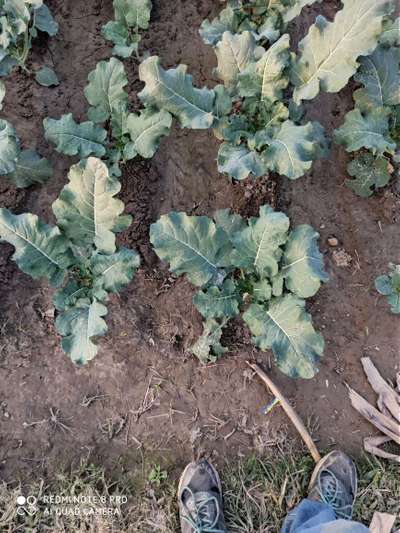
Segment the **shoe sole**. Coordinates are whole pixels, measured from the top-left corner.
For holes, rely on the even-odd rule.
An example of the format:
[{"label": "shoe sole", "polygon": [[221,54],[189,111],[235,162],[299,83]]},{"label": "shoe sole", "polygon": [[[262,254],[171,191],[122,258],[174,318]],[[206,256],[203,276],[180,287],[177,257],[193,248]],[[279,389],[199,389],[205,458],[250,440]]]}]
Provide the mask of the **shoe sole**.
[{"label": "shoe sole", "polygon": [[[185,468],[182,474],[181,475],[178,486],[178,498],[180,498],[180,495],[182,491],[182,486],[184,478],[189,468],[194,465],[198,463],[196,462],[190,462]],[[222,486],[219,474],[215,468],[211,463],[207,461],[212,470],[216,480],[217,480],[218,488],[221,498],[222,500]]]}]

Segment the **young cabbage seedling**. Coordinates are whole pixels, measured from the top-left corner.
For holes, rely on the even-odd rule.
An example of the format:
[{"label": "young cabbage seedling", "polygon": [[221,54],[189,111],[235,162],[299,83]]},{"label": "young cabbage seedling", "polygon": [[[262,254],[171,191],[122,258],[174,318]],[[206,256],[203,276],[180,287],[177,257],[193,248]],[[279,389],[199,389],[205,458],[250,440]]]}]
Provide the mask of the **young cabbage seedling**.
[{"label": "young cabbage seedling", "polygon": [[156,254],[170,265],[170,270],[177,275],[185,274],[190,282],[200,289],[193,298],[194,304],[205,319],[203,335],[192,348],[192,352],[203,362],[213,361],[228,350],[221,344],[222,330],[230,319],[241,314],[252,334],[254,344],[262,350],[272,349],[278,366],[284,373],[292,377],[312,378],[317,371],[317,364],[323,353],[324,345],[323,336],[314,330],[310,316],[305,309],[305,299],[315,295],[323,281],[328,279],[323,266],[323,259],[317,245],[318,233],[309,225],[300,225],[290,231],[290,218],[266,205],[260,208],[260,215],[246,220],[228,210],[217,211],[213,219],[203,216],[189,216],[184,213],[173,212],[163,216],[151,226],[150,237]]},{"label": "young cabbage seedling", "polygon": [[56,327],[62,338],[62,347],[75,364],[85,364],[97,354],[97,347],[91,338],[106,334],[107,327],[104,317],[107,313],[106,302],[110,293],[118,292],[130,282],[140,262],[139,255],[134,251],[123,247],[116,249],[115,234],[130,225],[130,217],[122,215],[124,207],[122,202],[114,197],[120,191],[120,182],[109,175],[106,165],[98,159],[92,157],[71,167],[68,177],[69,181],[52,207],[57,221],[56,226],[49,226],[33,214],[14,215],[6,209],[0,209],[0,239],[15,246],[14,260],[22,271],[36,279],[47,278],[52,286],[57,288],[53,301],[57,311]]}]

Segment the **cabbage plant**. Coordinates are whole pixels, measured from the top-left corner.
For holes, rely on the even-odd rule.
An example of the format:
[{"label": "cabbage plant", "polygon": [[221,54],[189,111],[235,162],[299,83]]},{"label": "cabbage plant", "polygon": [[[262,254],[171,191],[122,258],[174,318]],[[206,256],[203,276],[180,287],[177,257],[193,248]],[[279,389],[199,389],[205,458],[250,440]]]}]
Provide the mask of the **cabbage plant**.
[{"label": "cabbage plant", "polygon": [[53,37],[58,31],[58,25],[52,16],[50,11],[42,0],[0,0],[0,24],[1,28],[0,41],[0,76],[8,76],[15,66],[24,67],[31,47],[32,39],[36,37],[39,31],[44,32]]},{"label": "cabbage plant", "polygon": [[152,7],[151,0],[113,0],[114,13],[115,19],[103,26],[102,31],[104,38],[114,43],[113,54],[123,58],[129,58],[134,52],[139,58],[138,47],[141,40],[140,30],[148,29]]},{"label": "cabbage plant", "polygon": [[389,265],[389,273],[385,275],[378,276],[375,280],[375,287],[378,292],[386,297],[391,309],[391,312],[395,314],[400,314],[400,265],[396,265],[391,263]]},{"label": "cabbage plant", "polygon": [[117,293],[130,282],[140,262],[138,253],[125,247],[116,247],[116,233],[130,225],[130,217],[122,215],[125,205],[114,196],[120,191],[120,184],[118,180],[110,176],[106,165],[97,158],[91,157],[71,167],[68,177],[69,181],[52,206],[57,222],[55,226],[48,225],[33,214],[14,215],[8,209],[0,208],[0,239],[13,245],[15,249],[13,259],[22,271],[35,279],[46,278],[52,287],[57,288],[53,300],[57,312],[56,327],[61,337],[61,345],[66,354],[78,365],[85,364],[97,354],[97,347],[92,338],[106,334],[107,326],[104,318],[107,313],[106,303],[110,293]]},{"label": "cabbage plant", "polygon": [[228,350],[221,342],[223,329],[232,318],[241,315],[253,335],[253,343],[262,350],[272,350],[277,364],[281,371],[292,377],[312,378],[317,371],[317,365],[323,354],[324,342],[322,335],[314,330],[310,316],[305,307],[306,299],[315,295],[323,282],[328,279],[317,243],[318,234],[310,225],[300,225],[290,230],[290,219],[282,212],[275,212],[269,205],[261,206],[259,216],[246,220],[227,209],[217,211],[213,219],[205,216],[189,216],[184,213],[173,212],[162,216],[150,229],[150,239],[157,255],[169,264],[170,270],[177,275],[184,275],[198,290],[194,296],[193,303],[204,318],[204,333],[190,350],[203,362],[213,361]]},{"label": "cabbage plant", "polygon": [[71,114],[62,115],[59,119],[45,118],[43,122],[46,139],[55,144],[57,152],[72,156],[76,155],[83,159],[91,155],[104,159],[112,175],[119,177],[121,173],[120,166],[137,156],[145,158],[151,158],[158,148],[161,138],[169,133],[173,117],[165,110],[159,110],[151,106],[147,106],[138,113],[130,112],[128,97],[125,88],[128,82],[123,63],[118,59],[114,57],[108,60],[100,61],[88,77],[88,84],[85,89],[85,96],[89,104],[88,113],[89,120],[78,124]]},{"label": "cabbage plant", "polygon": [[[394,170],[394,166],[400,161],[399,153],[395,152],[400,139],[400,38],[399,19],[392,21],[387,19],[379,39],[380,43],[371,55],[359,59],[360,66],[353,78],[361,85],[353,94],[355,107],[345,115],[344,124],[334,132],[334,138],[337,143],[343,145],[347,152],[354,154],[353,159],[348,163],[347,170],[352,179],[347,181],[347,185],[361,197],[369,197],[378,189],[387,185]],[[391,31],[395,28],[397,32]]]}]

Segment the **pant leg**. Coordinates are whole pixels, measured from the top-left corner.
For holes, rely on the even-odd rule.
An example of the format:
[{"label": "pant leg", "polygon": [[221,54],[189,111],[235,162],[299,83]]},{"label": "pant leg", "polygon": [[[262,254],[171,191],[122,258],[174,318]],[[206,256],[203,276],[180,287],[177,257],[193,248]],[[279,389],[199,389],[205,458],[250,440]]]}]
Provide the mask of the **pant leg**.
[{"label": "pant leg", "polygon": [[282,528],[281,533],[369,533],[369,529],[357,522],[345,520],[337,520],[334,511],[329,505],[319,502],[305,499],[294,509],[289,513]]}]

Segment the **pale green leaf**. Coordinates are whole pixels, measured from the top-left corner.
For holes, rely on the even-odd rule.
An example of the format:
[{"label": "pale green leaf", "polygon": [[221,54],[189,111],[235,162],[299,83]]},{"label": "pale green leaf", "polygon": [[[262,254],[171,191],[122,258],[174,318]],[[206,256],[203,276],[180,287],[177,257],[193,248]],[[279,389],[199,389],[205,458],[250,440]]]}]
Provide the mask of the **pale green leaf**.
[{"label": "pale green leaf", "polygon": [[211,21],[205,19],[201,25],[199,32],[205,44],[214,45],[222,38],[224,32],[228,31],[233,33],[237,32],[239,22],[239,18],[234,9],[230,6],[228,6],[220,12],[218,16]]},{"label": "pale green leaf", "polygon": [[358,108],[346,113],[344,125],[334,131],[334,139],[336,143],[343,145],[348,152],[358,151],[361,148],[371,149],[374,154],[382,154],[385,152],[394,153],[396,146],[389,134],[389,122],[388,118],[390,113],[389,109],[377,108],[369,112],[362,114]]},{"label": "pale green leaf", "polygon": [[127,248],[121,248],[115,253],[110,255],[94,254],[91,259],[91,270],[95,278],[94,285],[94,291],[103,291],[117,293],[132,280],[135,273],[140,264],[140,257],[135,251]]},{"label": "pale green leaf", "polygon": [[224,84],[228,89],[233,90],[238,80],[239,75],[244,71],[255,58],[256,42],[252,34],[248,31],[241,33],[233,34],[227,31],[223,34],[222,39],[215,45],[215,52],[217,57],[218,65],[215,71],[218,78],[222,80]]},{"label": "pale green leaf", "polygon": [[390,179],[390,174],[388,168],[389,165],[388,160],[383,157],[375,157],[370,153],[360,154],[348,164],[347,169],[350,176],[354,177],[355,179],[346,181],[346,184],[358,195],[365,198],[371,196],[375,189],[386,186]]},{"label": "pale green leaf", "polygon": [[96,301],[90,302],[86,299],[82,299],[77,301],[74,307],[62,312],[56,319],[56,327],[62,338],[61,344],[64,351],[76,365],[82,365],[93,359],[96,355],[98,350],[96,345],[92,341],[93,337],[104,335],[107,331],[107,326],[103,318],[107,314],[107,310],[105,306]]},{"label": "pale green leaf", "polygon": [[223,318],[236,316],[239,312],[240,295],[239,294],[235,282],[231,279],[226,279],[220,288],[216,286],[211,286],[204,291],[200,291],[195,294],[192,301],[198,310],[206,319],[211,318]]},{"label": "pale green leaf", "polygon": [[142,62],[139,68],[140,79],[147,85],[138,95],[146,106],[154,106],[169,112],[179,120],[182,127],[186,127],[194,129],[206,129],[212,126],[215,118],[213,111],[215,96],[214,91],[206,88],[199,89],[193,87],[192,76],[186,73],[187,69],[186,65],[180,65],[176,69],[164,70],[160,65],[160,59],[155,55]]},{"label": "pale green leaf", "polygon": [[390,306],[392,313],[396,314],[400,314],[400,265],[389,264],[390,270],[388,275],[379,276],[375,280],[375,285],[376,289],[380,294],[385,295]]},{"label": "pale green leaf", "polygon": [[202,334],[194,345],[189,349],[202,363],[214,362],[222,355],[228,351],[227,348],[223,347],[221,344],[222,329],[225,324],[219,324],[215,319],[209,318],[204,323],[204,329]]},{"label": "pale green leaf", "polygon": [[299,15],[304,7],[309,6],[313,4],[317,1],[317,2],[321,2],[323,0],[296,0],[290,3],[290,7],[286,9],[283,13],[283,19],[286,24],[290,22]]},{"label": "pale green leaf", "polygon": [[88,78],[89,83],[84,90],[85,96],[91,106],[88,111],[88,116],[91,121],[98,123],[105,122],[112,114],[114,108],[123,105],[128,106],[128,96],[124,89],[128,82],[123,63],[114,57],[109,60],[97,63],[95,70],[89,73]]},{"label": "pale green leaf", "polygon": [[287,289],[300,297],[306,298],[314,296],[320,287],[321,281],[325,282],[329,280],[324,268],[324,264],[323,257],[319,250],[317,242],[319,235],[310,225],[299,225],[289,234],[289,238],[285,246],[283,258],[282,271]]},{"label": "pale green leaf", "polygon": [[14,260],[22,271],[35,279],[47,277],[52,285],[56,286],[62,283],[68,268],[73,262],[73,257],[70,248],[70,242],[62,235],[57,227],[51,227],[40,221],[36,215],[28,214],[14,215],[6,209],[0,207],[0,239],[9,243],[15,247]]},{"label": "pale green leaf", "polygon": [[38,71],[35,76],[36,81],[41,85],[47,87],[55,86],[59,85],[59,80],[54,70],[46,66],[45,66]]},{"label": "pale green leaf", "polygon": [[337,92],[345,86],[358,67],[357,58],[361,56],[369,55],[377,45],[378,37],[382,27],[383,16],[391,12],[393,3],[389,0],[343,0],[343,9],[336,13],[334,21],[330,22],[322,16],[318,16],[305,38],[299,44],[300,57],[294,65],[292,71],[292,80],[295,86],[294,99],[298,104],[301,100],[309,100],[315,97],[320,91],[331,92]]},{"label": "pale green leaf", "polygon": [[81,247],[94,245],[98,251],[110,254],[115,251],[115,236],[114,229],[124,209],[124,205],[121,200],[114,198],[120,190],[121,184],[116,178],[110,177],[107,167],[102,161],[96,158],[91,157],[84,161],[72,166],[68,175],[69,182],[63,189],[52,207],[59,226],[68,238],[76,245]]},{"label": "pale green leaf", "polygon": [[316,132],[313,122],[300,126],[287,119],[281,126],[269,143],[269,145],[263,153],[263,158],[269,169],[285,176],[291,179],[296,179],[302,176],[311,168],[313,160],[318,158],[319,150],[320,135],[316,136]]},{"label": "pale green leaf", "polygon": [[249,149],[244,145],[235,145],[225,142],[220,145],[218,153],[218,169],[220,172],[224,172],[235,179],[242,180],[246,178],[251,174],[255,177],[259,177],[265,175],[267,172],[267,167],[258,153]]},{"label": "pale green leaf", "polygon": [[58,23],[54,19],[48,7],[44,4],[35,9],[35,14],[34,19],[35,23],[35,27],[41,31],[46,33],[50,36],[56,35],[58,31]]},{"label": "pale green leaf", "polygon": [[397,17],[395,20],[385,19],[383,23],[383,30],[379,38],[379,42],[384,45],[389,46],[400,46],[400,17]]},{"label": "pale green leaf", "polygon": [[241,231],[236,233],[232,238],[235,248],[232,260],[235,266],[251,271],[255,271],[262,276],[267,275],[271,277],[278,273],[278,263],[282,255],[282,251],[280,246],[286,242],[288,237],[289,219],[284,213],[278,212],[274,212],[272,208],[268,206],[262,206],[260,209],[260,216],[257,218],[253,218],[248,221],[248,227]]},{"label": "pale green leaf", "polygon": [[15,169],[19,153],[19,142],[14,127],[10,123],[3,119],[0,119],[0,174],[7,174],[14,171]]},{"label": "pale green leaf", "polygon": [[216,225],[222,228],[230,238],[237,232],[246,228],[246,223],[244,219],[239,215],[231,212],[229,208],[227,209],[221,209],[215,212],[214,218]]},{"label": "pale green leaf", "polygon": [[358,89],[353,95],[358,107],[362,110],[371,110],[377,107],[394,106],[400,104],[400,49],[396,48],[385,48],[379,45],[371,56],[360,58],[360,68],[354,77],[356,81],[364,85],[364,88]]},{"label": "pale green leaf", "polygon": [[74,306],[79,299],[85,298],[90,296],[90,287],[84,285],[80,285],[75,279],[70,279],[65,286],[61,288],[56,291],[53,297],[53,301],[55,308],[59,311],[64,311]]},{"label": "pale green leaf", "polygon": [[289,47],[290,45],[290,39],[288,34],[284,34],[267,50],[257,62],[251,62],[239,76],[239,94],[242,96],[257,96],[263,101],[267,101],[273,103],[282,98],[282,92],[287,86],[289,82],[288,78],[284,73],[285,68],[288,66],[290,57]]},{"label": "pale green leaf", "polygon": [[114,8],[116,21],[123,23],[129,28],[138,29],[147,29],[149,25],[152,5],[150,0],[113,0],[113,4]]},{"label": "pale green leaf", "polygon": [[186,274],[190,282],[199,287],[205,286],[208,282],[219,284],[224,278],[225,274],[222,268],[229,263],[229,255],[231,251],[231,245],[224,231],[215,225],[213,221],[207,217],[201,216],[189,216],[184,213],[171,212],[167,215],[163,215],[156,223],[151,225],[150,232],[150,240],[157,255],[163,260],[170,264],[170,270],[177,275]]},{"label": "pale green leaf", "polygon": [[170,113],[164,110],[159,111],[152,109],[146,108],[138,115],[130,113],[127,118],[126,129],[130,136],[131,140],[124,148],[124,155],[126,159],[132,159],[138,155],[144,158],[149,158],[153,157],[159,146],[161,138],[169,134],[172,122],[172,117]]},{"label": "pale green leaf", "polygon": [[272,299],[268,306],[252,304],[243,316],[253,335],[253,342],[262,350],[272,349],[278,366],[282,372],[291,377],[310,379],[317,373],[317,366],[323,354],[324,342],[322,335],[314,331],[310,315],[304,310],[305,302],[293,295],[286,295],[280,298]]},{"label": "pale green leaf", "polygon": [[43,121],[46,139],[56,145],[56,150],[67,155],[78,155],[81,159],[92,154],[98,157],[103,156],[106,151],[104,145],[108,133],[102,128],[89,121],[79,124],[75,122],[71,114],[66,114],[59,119],[45,118]]},{"label": "pale green leaf", "polygon": [[272,288],[270,284],[265,278],[261,280],[253,283],[253,294],[252,292],[253,297],[256,302],[266,302],[271,299],[272,293]]},{"label": "pale green leaf", "polygon": [[52,176],[53,172],[50,162],[46,159],[41,157],[35,150],[29,149],[20,152],[15,166],[15,170],[6,176],[18,187],[26,187],[36,183],[44,183]]}]

